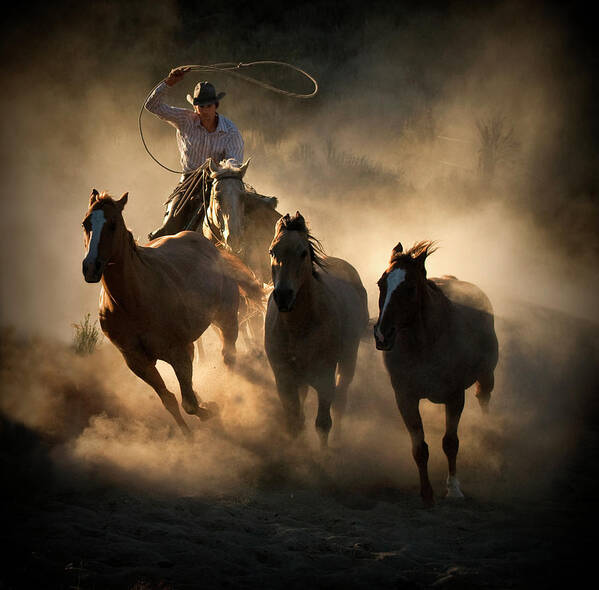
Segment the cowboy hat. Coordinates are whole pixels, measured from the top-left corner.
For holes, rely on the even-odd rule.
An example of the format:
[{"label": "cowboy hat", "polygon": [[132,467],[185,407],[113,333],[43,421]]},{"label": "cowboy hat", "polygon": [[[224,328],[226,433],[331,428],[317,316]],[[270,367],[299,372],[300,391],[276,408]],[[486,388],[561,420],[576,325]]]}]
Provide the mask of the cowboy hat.
[{"label": "cowboy hat", "polygon": [[195,87],[193,97],[188,94],[187,96],[187,100],[190,104],[200,106],[206,106],[217,102],[227,93],[221,92],[217,94],[214,86],[210,83],[206,81],[198,83]]}]

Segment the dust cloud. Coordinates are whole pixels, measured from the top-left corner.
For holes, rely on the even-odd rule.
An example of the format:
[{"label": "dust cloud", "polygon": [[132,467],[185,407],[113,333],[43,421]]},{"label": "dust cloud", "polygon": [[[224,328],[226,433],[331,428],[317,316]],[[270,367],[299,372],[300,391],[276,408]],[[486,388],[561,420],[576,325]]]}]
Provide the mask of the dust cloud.
[{"label": "dust cloud", "polygon": [[[194,385],[202,398],[220,404],[220,422],[194,425],[194,444],[182,441],[154,392],[130,373],[115,349],[106,340],[91,357],[79,358],[69,350],[73,323],[97,309],[99,287],[85,284],[80,271],[84,253],[80,226],[92,188],[131,196],[123,215],[139,242],[162,221],[163,203],[178,178],[158,167],[142,149],[137,124],[140,107],[152,87],[175,65],[276,58],[302,66],[320,81],[320,94],[311,101],[293,101],[218,73],[209,78],[228,93],[219,109],[241,129],[251,162],[246,179],[260,193],[278,196],[280,213],[300,211],[329,254],[346,258],[358,269],[368,293],[371,317],[377,314],[377,282],[395,244],[434,238],[441,248],[428,260],[429,277],[448,273],[481,286],[495,306],[500,350],[492,418],[484,422],[471,395],[462,420],[459,464],[468,474],[468,488],[487,494],[515,493],[549,484],[578,439],[583,406],[596,386],[597,332],[597,189],[591,154],[593,124],[584,125],[590,111],[589,58],[575,42],[576,31],[556,8],[499,1],[480,8],[380,8],[366,15],[352,4],[333,30],[315,37],[317,17],[309,17],[290,40],[279,30],[293,21],[293,11],[279,22],[264,12],[246,14],[242,3],[232,3],[244,15],[236,30],[227,14],[191,15],[186,3],[168,2],[151,8],[142,2],[93,4],[84,18],[67,1],[62,12],[41,5],[14,19],[2,53],[10,81],[2,96],[4,177],[1,243],[3,340],[2,413],[53,441],[53,457],[62,472],[181,494],[242,494],[262,485],[298,483],[329,487],[416,486],[416,472],[381,358],[370,341],[362,344],[350,405],[332,458],[319,455],[313,430],[314,398],[310,396],[305,437],[290,446],[280,427],[280,408],[270,372],[257,360],[241,356],[238,373],[224,370],[213,334],[208,334],[207,358],[195,363]],[[178,169],[174,130],[146,113],[142,117],[144,135],[153,154],[167,166]],[[431,470],[441,482],[445,468],[441,445],[444,416],[439,407],[423,403],[423,416],[431,453]],[[304,83],[289,74],[262,69],[255,75],[295,91],[306,91]],[[171,93],[179,106],[200,75],[191,75]],[[178,394],[178,386],[168,367],[160,366],[170,389]],[[537,475],[516,491],[512,483],[532,471]],[[537,457],[552,457],[552,469],[542,469]]]}]

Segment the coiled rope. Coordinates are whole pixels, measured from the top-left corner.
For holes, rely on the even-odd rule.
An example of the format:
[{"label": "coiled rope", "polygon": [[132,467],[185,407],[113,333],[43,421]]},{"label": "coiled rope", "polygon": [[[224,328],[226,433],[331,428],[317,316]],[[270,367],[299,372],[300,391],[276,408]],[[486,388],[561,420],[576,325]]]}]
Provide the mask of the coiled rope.
[{"label": "coiled rope", "polygon": [[[220,72],[230,75],[272,91],[292,98],[305,99],[313,98],[318,93],[318,83],[312,76],[303,70],[291,64],[285,62],[269,60],[263,60],[245,63],[239,63],[227,62],[208,65],[198,65],[178,66],[187,68],[191,71],[214,72]],[[310,80],[314,86],[313,91],[306,94],[296,93],[285,90],[243,74],[238,70],[258,65],[276,65],[289,68],[301,74]],[[142,123],[142,116],[145,109],[145,105],[150,96],[165,79],[163,79],[150,91],[143,103],[138,118],[138,122],[140,137],[144,147],[149,156],[159,165],[168,171],[181,175],[183,171],[174,170],[164,165],[153,155],[148,147],[143,134]]]}]

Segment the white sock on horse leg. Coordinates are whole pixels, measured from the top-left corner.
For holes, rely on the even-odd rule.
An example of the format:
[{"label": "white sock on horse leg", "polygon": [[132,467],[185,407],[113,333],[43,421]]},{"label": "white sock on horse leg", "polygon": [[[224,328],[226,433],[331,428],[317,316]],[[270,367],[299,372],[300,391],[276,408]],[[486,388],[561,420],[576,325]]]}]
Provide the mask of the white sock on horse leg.
[{"label": "white sock on horse leg", "polygon": [[464,498],[464,495],[461,490],[458,478],[455,476],[449,475],[447,479],[447,498]]}]

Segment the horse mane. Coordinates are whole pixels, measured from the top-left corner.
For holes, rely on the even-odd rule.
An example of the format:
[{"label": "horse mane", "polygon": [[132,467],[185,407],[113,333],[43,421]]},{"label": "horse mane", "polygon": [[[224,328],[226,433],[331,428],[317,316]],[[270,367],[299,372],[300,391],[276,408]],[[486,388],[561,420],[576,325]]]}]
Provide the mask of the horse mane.
[{"label": "horse mane", "polygon": [[219,169],[211,175],[214,179],[218,179],[219,177],[224,175],[231,176],[239,176],[241,180],[243,171],[240,166],[234,159],[230,158],[221,160],[218,164]]},{"label": "horse mane", "polygon": [[423,264],[427,257],[438,249],[437,242],[430,240],[424,240],[414,244],[411,248],[404,252],[399,243],[393,251],[390,261],[391,264],[401,261],[408,261],[422,257]]},{"label": "horse mane", "polygon": [[310,254],[314,272],[316,271],[316,267],[326,271],[326,255],[323,247],[320,241],[311,234],[303,216],[298,211],[293,218],[288,214],[280,218],[278,225],[278,233],[283,230],[288,231],[297,231],[304,234],[308,242]]}]

